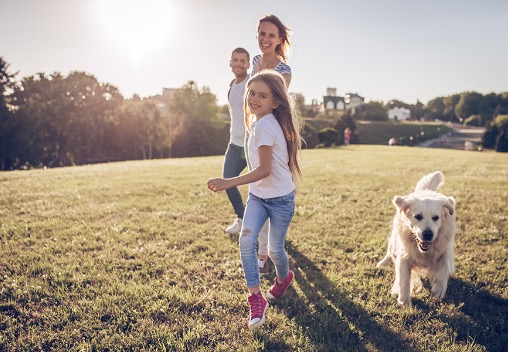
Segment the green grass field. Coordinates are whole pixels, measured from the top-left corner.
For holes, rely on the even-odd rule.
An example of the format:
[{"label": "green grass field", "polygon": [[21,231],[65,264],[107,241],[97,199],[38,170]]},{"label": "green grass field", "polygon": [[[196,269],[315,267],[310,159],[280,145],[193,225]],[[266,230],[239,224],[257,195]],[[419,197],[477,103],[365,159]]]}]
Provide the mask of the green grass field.
[{"label": "green grass field", "polygon": [[[266,324],[254,333],[247,329],[248,307],[236,236],[224,235],[223,228],[234,219],[225,193],[213,194],[205,188],[207,179],[221,175],[223,156],[114,163],[77,167],[0,173],[0,351],[116,351],[121,350],[194,351],[507,351],[508,342],[508,210],[508,154],[364,145],[354,145],[347,148],[304,150],[302,161],[304,180],[298,192],[296,213],[288,235],[287,248],[296,281],[283,299],[269,308]],[[399,307],[389,292],[394,278],[393,268],[375,269],[375,265],[385,253],[394,208],[391,202],[392,196],[410,193],[423,174],[442,169],[447,181],[440,191],[457,199],[456,271],[443,302],[433,301],[428,287],[413,295],[412,307]],[[275,273],[262,280],[263,291],[269,287]]]}]

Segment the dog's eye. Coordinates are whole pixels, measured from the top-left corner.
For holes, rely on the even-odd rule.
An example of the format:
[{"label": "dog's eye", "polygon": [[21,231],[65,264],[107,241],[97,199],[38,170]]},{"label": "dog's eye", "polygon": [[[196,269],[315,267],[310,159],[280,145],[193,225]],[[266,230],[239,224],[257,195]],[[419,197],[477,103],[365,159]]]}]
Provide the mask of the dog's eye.
[{"label": "dog's eye", "polygon": [[432,219],[434,222],[439,220],[439,216],[435,215],[437,216],[433,216]]},{"label": "dog's eye", "polygon": [[423,218],[423,216],[419,214],[417,214],[416,216],[415,214],[415,219],[419,221],[421,221]]}]

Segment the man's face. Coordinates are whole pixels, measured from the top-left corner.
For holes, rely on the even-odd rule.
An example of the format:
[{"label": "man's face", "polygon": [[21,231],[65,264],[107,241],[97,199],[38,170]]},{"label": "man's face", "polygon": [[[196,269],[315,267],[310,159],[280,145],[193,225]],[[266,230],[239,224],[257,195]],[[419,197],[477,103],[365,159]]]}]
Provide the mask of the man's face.
[{"label": "man's face", "polygon": [[230,67],[232,68],[232,72],[234,73],[236,77],[242,77],[246,75],[248,70],[250,66],[247,56],[245,53],[240,53],[234,52],[232,55],[230,62]]}]

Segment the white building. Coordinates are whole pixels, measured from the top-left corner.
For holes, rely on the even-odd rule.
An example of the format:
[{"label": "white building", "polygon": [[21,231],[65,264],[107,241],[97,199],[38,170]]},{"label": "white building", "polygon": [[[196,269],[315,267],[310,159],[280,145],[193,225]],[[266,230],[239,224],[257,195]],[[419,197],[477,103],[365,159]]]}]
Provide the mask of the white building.
[{"label": "white building", "polygon": [[388,110],[388,118],[391,120],[395,120],[400,121],[409,120],[411,117],[411,113],[409,109],[402,107],[394,107]]},{"label": "white building", "polygon": [[356,93],[346,93],[344,97],[336,95],[336,88],[327,88],[327,95],[323,97],[323,105],[326,110],[333,110],[342,111],[351,110],[354,112],[356,108],[361,107],[364,103],[364,98]]}]

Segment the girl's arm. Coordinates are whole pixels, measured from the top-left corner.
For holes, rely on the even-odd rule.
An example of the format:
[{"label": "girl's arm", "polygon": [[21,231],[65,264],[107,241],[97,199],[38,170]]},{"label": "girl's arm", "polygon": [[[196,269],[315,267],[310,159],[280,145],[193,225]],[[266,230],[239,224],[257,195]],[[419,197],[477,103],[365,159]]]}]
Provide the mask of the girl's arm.
[{"label": "girl's arm", "polygon": [[272,154],[273,146],[259,146],[258,151],[260,166],[245,174],[232,178],[225,179],[223,178],[216,178],[208,180],[207,186],[210,190],[215,192],[224,190],[235,187],[241,185],[252,183],[262,179],[270,175],[271,171],[272,161]]}]

